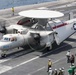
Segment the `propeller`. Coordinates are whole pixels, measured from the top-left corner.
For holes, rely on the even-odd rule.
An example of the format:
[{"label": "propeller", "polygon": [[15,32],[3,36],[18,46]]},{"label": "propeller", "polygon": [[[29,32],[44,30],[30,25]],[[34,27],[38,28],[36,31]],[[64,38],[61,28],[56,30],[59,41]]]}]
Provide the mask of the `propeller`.
[{"label": "propeller", "polygon": [[5,34],[7,33],[7,30],[5,26],[1,26],[0,33]]},{"label": "propeller", "polygon": [[36,42],[36,43],[40,45],[40,39],[41,37],[39,33],[31,33],[31,35],[34,39]]},{"label": "propeller", "polygon": [[40,35],[41,34],[38,33],[34,34],[34,39],[38,42],[36,43],[40,44]]}]

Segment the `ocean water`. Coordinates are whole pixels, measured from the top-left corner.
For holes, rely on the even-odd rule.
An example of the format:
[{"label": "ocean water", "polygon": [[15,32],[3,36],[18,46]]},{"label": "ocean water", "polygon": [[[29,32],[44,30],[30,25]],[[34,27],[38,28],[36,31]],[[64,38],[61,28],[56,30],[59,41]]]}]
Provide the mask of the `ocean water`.
[{"label": "ocean water", "polygon": [[0,9],[4,9],[13,7],[26,5],[35,4],[46,2],[57,1],[55,0],[0,0]]}]

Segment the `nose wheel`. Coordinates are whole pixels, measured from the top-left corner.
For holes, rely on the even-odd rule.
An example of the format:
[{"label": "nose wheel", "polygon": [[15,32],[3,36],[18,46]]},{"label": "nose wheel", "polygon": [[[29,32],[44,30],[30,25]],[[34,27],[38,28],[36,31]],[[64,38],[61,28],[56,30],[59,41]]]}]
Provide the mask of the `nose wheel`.
[{"label": "nose wheel", "polygon": [[1,58],[5,58],[6,56],[6,54],[1,54]]}]

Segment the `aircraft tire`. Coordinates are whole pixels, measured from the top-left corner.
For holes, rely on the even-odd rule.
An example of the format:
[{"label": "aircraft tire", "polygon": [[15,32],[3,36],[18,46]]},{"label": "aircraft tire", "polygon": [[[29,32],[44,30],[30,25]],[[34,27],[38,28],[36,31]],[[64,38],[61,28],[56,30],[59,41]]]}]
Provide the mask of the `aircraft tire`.
[{"label": "aircraft tire", "polygon": [[47,51],[51,50],[50,49],[50,47],[46,47]]},{"label": "aircraft tire", "polygon": [[4,58],[6,57],[6,54],[1,54],[1,57]]}]

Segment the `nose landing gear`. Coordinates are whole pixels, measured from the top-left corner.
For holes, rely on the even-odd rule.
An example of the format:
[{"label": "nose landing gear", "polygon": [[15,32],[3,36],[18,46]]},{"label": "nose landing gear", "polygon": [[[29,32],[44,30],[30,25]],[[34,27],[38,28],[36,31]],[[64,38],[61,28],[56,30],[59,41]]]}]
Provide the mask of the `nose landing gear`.
[{"label": "nose landing gear", "polygon": [[6,54],[1,54],[1,58],[5,58],[6,56]]},{"label": "nose landing gear", "polygon": [[0,54],[0,58],[5,58],[6,56],[6,51],[2,51],[1,49]]}]

